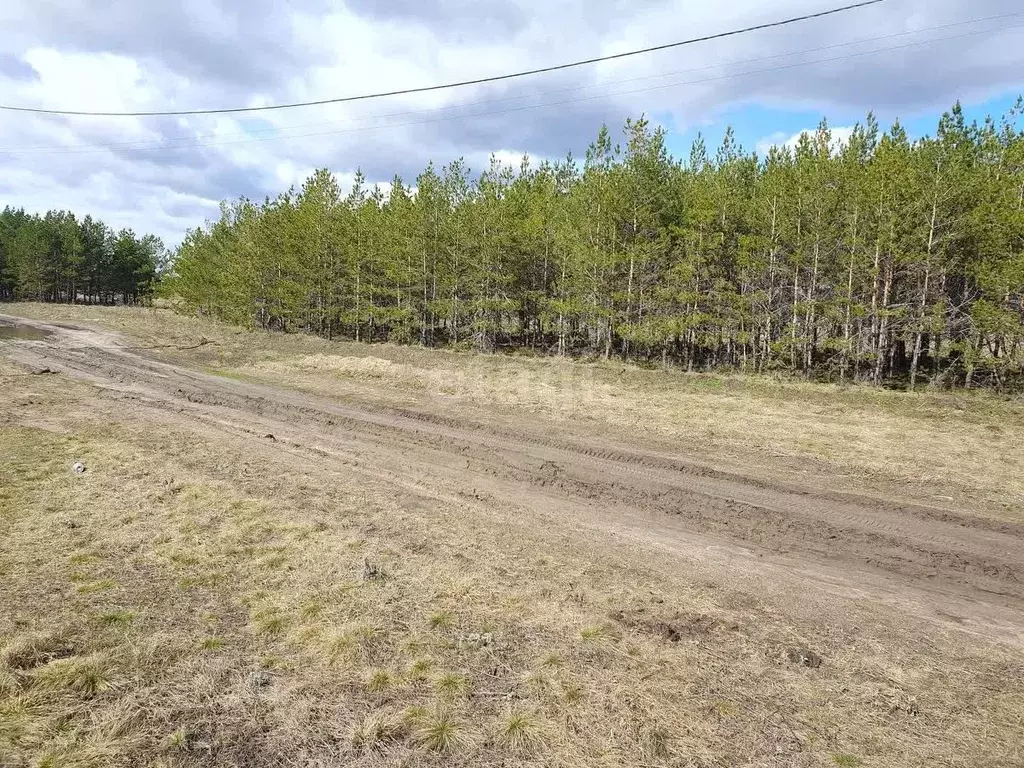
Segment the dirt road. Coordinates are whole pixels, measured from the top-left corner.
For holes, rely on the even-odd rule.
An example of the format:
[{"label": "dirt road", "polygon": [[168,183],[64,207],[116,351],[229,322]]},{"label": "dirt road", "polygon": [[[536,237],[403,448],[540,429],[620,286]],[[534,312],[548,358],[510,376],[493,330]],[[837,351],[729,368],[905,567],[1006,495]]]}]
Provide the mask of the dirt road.
[{"label": "dirt road", "polygon": [[717,467],[713,457],[695,462],[692,449],[676,454],[646,446],[614,443],[581,427],[575,434],[497,414],[486,423],[470,421],[453,413],[355,405],[203,373],[159,358],[160,351],[135,349],[123,337],[84,328],[0,316],[2,322],[21,328],[21,339],[0,345],[0,352],[25,365],[86,379],[128,409],[150,410],[236,436],[281,459],[300,454],[421,494],[479,505],[494,514],[528,515],[570,536],[609,535],[634,548],[638,558],[669,555],[706,581],[781,605],[796,619],[839,622],[872,621],[894,616],[999,642],[1024,646],[1024,525],[972,516],[969,510],[942,509],[905,499],[883,501],[871,495],[833,492],[827,476],[809,475],[806,486],[767,479],[764,466],[745,472]]}]

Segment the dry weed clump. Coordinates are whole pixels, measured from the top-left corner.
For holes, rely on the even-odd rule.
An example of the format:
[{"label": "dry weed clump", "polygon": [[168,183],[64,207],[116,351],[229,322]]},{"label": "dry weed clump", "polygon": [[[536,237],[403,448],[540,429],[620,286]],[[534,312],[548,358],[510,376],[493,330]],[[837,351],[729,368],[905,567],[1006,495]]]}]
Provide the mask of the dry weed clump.
[{"label": "dry weed clump", "polygon": [[370,673],[366,682],[366,688],[369,693],[381,693],[386,691],[392,687],[396,681],[394,675],[387,670],[381,669],[373,669]]},{"label": "dry weed clump", "polygon": [[435,688],[442,697],[449,698],[457,698],[466,697],[470,693],[472,685],[470,680],[467,676],[453,672],[447,672],[438,676],[435,682]]},{"label": "dry weed clump", "polygon": [[470,746],[472,740],[464,723],[446,708],[424,713],[414,719],[413,732],[415,742],[428,751],[448,754],[465,749]]},{"label": "dry weed clump", "polygon": [[73,654],[74,650],[69,641],[62,633],[54,631],[28,632],[15,637],[0,649],[0,669],[21,671],[30,670],[56,659],[65,658]]},{"label": "dry weed clump", "polygon": [[382,751],[393,745],[406,742],[411,734],[411,724],[403,713],[389,710],[374,712],[364,717],[354,731],[351,738],[353,747],[359,752]]},{"label": "dry weed clump", "polygon": [[83,657],[75,656],[51,661],[32,671],[33,683],[43,689],[56,690],[68,690],[90,696],[110,690],[114,684],[112,680],[113,669],[109,659],[102,654],[98,653]]},{"label": "dry weed clump", "polygon": [[532,713],[524,711],[513,711],[498,720],[495,738],[496,743],[502,748],[514,754],[536,755],[542,752],[547,745],[548,740],[545,727],[539,717]]}]

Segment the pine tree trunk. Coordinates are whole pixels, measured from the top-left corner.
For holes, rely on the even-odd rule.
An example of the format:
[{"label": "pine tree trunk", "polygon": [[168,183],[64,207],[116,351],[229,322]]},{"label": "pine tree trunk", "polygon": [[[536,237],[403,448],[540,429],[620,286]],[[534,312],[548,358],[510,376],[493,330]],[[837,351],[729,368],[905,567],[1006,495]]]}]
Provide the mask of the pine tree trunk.
[{"label": "pine tree trunk", "polygon": [[355,293],[355,338],[356,342],[360,342],[361,292],[361,269],[360,244],[357,237],[356,268]]},{"label": "pine tree trunk", "polygon": [[848,268],[846,302],[844,328],[844,349],[843,358],[840,368],[840,376],[841,382],[845,380],[851,354],[851,320],[853,277],[857,240],[857,229],[858,211],[854,210],[853,229],[851,241],[850,258]]},{"label": "pine tree trunk", "polygon": [[769,266],[769,280],[766,304],[766,323],[764,343],[764,348],[761,359],[761,366],[758,370],[763,372],[765,365],[769,362],[771,349],[773,326],[773,312],[774,282],[777,254],[776,234],[777,230],[777,196],[774,196],[772,204],[772,216],[770,237]]},{"label": "pine tree trunk", "polygon": [[910,370],[910,390],[914,392],[916,384],[917,374],[922,347],[922,341],[924,329],[924,319],[930,275],[930,263],[927,263],[921,291],[915,339]]},{"label": "pine tree trunk", "polygon": [[808,293],[808,302],[807,319],[805,331],[804,352],[804,370],[805,378],[810,379],[813,360],[813,348],[816,342],[816,297],[820,250],[820,242],[816,236],[813,253],[814,252],[811,281]]},{"label": "pine tree trunk", "polygon": [[922,340],[924,328],[924,322],[931,271],[931,260],[935,239],[937,216],[937,192],[933,202],[927,243],[925,271],[921,290],[917,315],[917,323],[914,347],[910,371],[910,390],[914,392],[920,356],[922,349]]},{"label": "pine tree trunk", "polygon": [[888,350],[888,309],[893,277],[893,265],[890,257],[886,265],[881,304],[881,315],[876,346],[877,354],[873,378],[875,386],[881,386],[884,369],[886,354]]},{"label": "pine tree trunk", "polygon": [[797,332],[798,320],[799,280],[799,265],[794,266],[793,292],[791,326],[791,351],[790,355],[791,361],[791,368],[795,371],[797,366],[796,361]]},{"label": "pine tree trunk", "polygon": [[566,351],[565,336],[565,319],[564,315],[566,296],[566,270],[567,258],[564,252],[562,255],[561,276],[559,283],[559,303],[558,326],[558,356],[564,356]]},{"label": "pine tree trunk", "polygon": [[[632,247],[630,250],[628,279],[627,284],[627,301],[625,318],[625,322],[628,327],[631,320],[632,312],[632,298],[635,260]],[[627,338],[623,344],[623,356],[628,359],[629,355],[629,339]]]},{"label": "pine tree trunk", "polygon": [[421,254],[422,281],[423,293],[423,305],[421,311],[421,345],[426,346],[427,342],[428,302],[428,287],[429,283],[427,273],[427,255],[425,247]]}]

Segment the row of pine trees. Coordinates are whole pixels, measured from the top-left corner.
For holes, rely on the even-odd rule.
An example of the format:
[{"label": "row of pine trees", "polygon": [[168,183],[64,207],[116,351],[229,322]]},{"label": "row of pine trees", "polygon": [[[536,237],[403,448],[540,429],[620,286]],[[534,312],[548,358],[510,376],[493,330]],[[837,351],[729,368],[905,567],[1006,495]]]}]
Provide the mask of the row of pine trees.
[{"label": "row of pine trees", "polygon": [[669,155],[664,133],[643,119],[626,122],[621,145],[603,128],[583,160],[510,167],[495,160],[476,178],[462,161],[423,171],[411,188],[396,176],[387,194],[358,178],[347,196],[327,170],[316,171],[301,187],[259,204],[246,199],[223,205],[221,219],[189,233],[174,258],[170,289],[190,307],[240,324],[367,341],[386,340],[482,350],[526,349],[549,354],[611,357],[694,370],[728,367],[750,372],[788,372],[812,379],[905,387],[1020,387],[1024,350],[1024,133],[1016,128],[1020,106],[1000,120],[966,123],[959,105],[941,117],[935,136],[912,140],[898,123],[883,133],[871,115],[843,144],[835,141],[826,122],[792,148],[773,148],[764,159],[742,151],[730,130],[713,156],[699,137],[685,162]]},{"label": "row of pine trees", "polygon": [[0,300],[24,299],[29,300],[78,303],[134,303],[152,294],[159,269],[166,261],[165,248],[159,239],[151,235],[139,238],[130,230],[114,231],[102,222],[87,216],[80,220],[71,212],[51,211],[42,216],[29,214],[22,209],[6,207],[0,213]]}]

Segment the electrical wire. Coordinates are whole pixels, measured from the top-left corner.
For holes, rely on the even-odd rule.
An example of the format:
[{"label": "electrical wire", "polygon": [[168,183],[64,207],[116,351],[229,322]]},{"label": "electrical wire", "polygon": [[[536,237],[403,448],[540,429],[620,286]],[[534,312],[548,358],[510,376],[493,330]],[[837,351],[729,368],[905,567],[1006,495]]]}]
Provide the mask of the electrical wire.
[{"label": "electrical wire", "polygon": [[[287,126],[276,126],[222,134],[194,134],[190,136],[169,137],[157,140],[140,140],[76,146],[60,145],[46,145],[6,150],[0,148],[0,154],[21,155],[39,152],[58,153],[112,149],[174,149],[176,143],[184,143],[183,147],[194,146],[193,142],[209,139],[228,139],[235,136],[253,138],[262,133],[274,133],[343,124],[353,122],[419,115],[437,111],[518,101],[525,99],[579,91],[587,89],[645,81],[738,65],[755,63],[803,55],[941,30],[1024,16],[1024,12],[1009,13],[937,25],[828,45],[711,65],[631,78],[579,85],[537,93],[523,94],[497,99],[487,99],[447,105],[429,110],[413,110],[352,117],[344,121],[335,120]],[[943,37],[921,42],[921,44],[940,41]],[[975,34],[991,30],[979,30]],[[287,134],[278,138],[287,139]]]},{"label": "electrical wire", "polygon": [[[713,77],[682,81],[636,89],[618,91],[518,107],[465,114],[446,115],[419,120],[347,128],[338,130],[297,134],[249,138],[230,141],[191,144],[178,147],[154,146],[127,150],[131,152],[156,151],[170,149],[194,149],[340,135],[368,130],[380,130],[441,122],[449,120],[487,117],[584,102],[604,98],[641,93],[789,70],[801,67],[825,64],[857,57],[902,50],[923,45],[960,39],[990,32],[1017,29],[1024,25],[1010,25],[994,30],[978,30],[965,33],[869,50],[850,53],[845,55],[786,64],[775,67],[726,74]],[[63,152],[56,151],[51,154],[87,154],[109,151],[101,146],[84,149],[73,148]]]},{"label": "electrical wire", "polygon": [[519,78],[558,71],[716,40],[784,26],[838,14],[882,3],[887,0],[863,0],[859,2],[831,9],[737,29],[639,49],[534,69],[443,84],[311,101],[249,107],[123,112],[83,111],[16,106],[0,104],[0,110],[25,113],[72,116],[123,117],[184,116],[259,112],[360,101],[444,90]]}]

